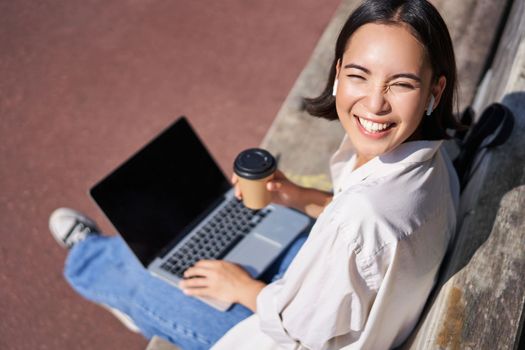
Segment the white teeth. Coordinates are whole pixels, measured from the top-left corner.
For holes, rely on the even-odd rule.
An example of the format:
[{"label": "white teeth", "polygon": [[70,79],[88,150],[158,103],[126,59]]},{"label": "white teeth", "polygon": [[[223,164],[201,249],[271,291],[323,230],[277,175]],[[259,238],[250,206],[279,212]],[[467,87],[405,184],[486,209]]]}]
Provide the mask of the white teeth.
[{"label": "white teeth", "polygon": [[359,117],[360,118],[358,118],[362,126],[369,132],[379,132],[388,128],[392,123],[385,123],[381,124],[373,122],[370,121]]}]

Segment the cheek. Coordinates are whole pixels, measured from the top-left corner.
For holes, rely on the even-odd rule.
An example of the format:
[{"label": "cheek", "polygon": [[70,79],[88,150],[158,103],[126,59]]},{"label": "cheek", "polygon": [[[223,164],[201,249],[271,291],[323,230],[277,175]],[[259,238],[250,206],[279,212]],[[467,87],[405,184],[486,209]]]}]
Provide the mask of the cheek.
[{"label": "cheek", "polygon": [[352,81],[348,79],[340,80],[338,92],[338,97],[341,97],[341,99],[346,101],[351,102],[363,97],[369,94],[369,88],[365,82],[357,81]]},{"label": "cheek", "polygon": [[354,88],[347,85],[348,86],[342,86],[338,89],[336,99],[336,106],[338,113],[348,113],[356,102],[362,97],[364,93],[359,90]]},{"label": "cheek", "polygon": [[424,107],[419,98],[419,96],[398,96],[391,99],[391,105],[393,108],[394,113],[398,115],[401,120],[406,126],[410,126],[414,129],[418,126],[424,113]]}]

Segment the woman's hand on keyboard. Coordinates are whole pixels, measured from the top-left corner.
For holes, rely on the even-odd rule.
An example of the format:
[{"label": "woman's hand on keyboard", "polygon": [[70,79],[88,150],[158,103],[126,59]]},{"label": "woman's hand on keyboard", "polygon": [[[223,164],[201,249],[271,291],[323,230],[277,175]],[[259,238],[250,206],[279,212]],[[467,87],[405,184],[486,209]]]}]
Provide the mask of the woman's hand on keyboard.
[{"label": "woman's hand on keyboard", "polygon": [[241,267],[236,264],[222,260],[201,260],[184,272],[185,279],[180,282],[180,286],[186,295],[210,298],[225,302],[242,304],[255,312],[256,304],[256,298],[261,289],[266,285],[262,282],[254,279]]}]

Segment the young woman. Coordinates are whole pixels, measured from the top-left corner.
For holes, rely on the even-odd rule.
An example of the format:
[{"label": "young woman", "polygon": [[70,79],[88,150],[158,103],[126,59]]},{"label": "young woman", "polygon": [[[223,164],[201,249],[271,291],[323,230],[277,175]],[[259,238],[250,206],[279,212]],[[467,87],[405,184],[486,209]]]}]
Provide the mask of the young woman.
[{"label": "young woman", "polygon": [[[76,211],[60,209],[51,216],[50,226],[54,236],[66,245],[73,245],[66,262],[65,275],[72,286],[85,297],[127,315],[145,336],[159,335],[186,349],[205,349],[215,344],[216,349],[276,348],[291,349],[386,349],[400,344],[413,329],[434,283],[439,266],[455,229],[459,185],[453,167],[440,146],[446,136],[445,129],[459,126],[452,115],[456,78],[455,60],[451,41],[446,25],[434,7],[425,0],[367,0],[349,17],[337,40],[334,60],[325,90],[319,97],[307,100],[307,109],[312,115],[333,120],[338,119],[347,133],[331,161],[334,195],[292,184],[281,172],[268,186],[276,202],[297,208],[318,219],[308,237],[299,237],[278,263],[273,277],[266,281],[253,280],[241,267],[225,261],[203,260],[187,270],[181,291],[151,276],[141,268],[119,238],[98,236],[94,223]],[[229,311],[219,313],[191,296],[203,296],[236,303]]]}]

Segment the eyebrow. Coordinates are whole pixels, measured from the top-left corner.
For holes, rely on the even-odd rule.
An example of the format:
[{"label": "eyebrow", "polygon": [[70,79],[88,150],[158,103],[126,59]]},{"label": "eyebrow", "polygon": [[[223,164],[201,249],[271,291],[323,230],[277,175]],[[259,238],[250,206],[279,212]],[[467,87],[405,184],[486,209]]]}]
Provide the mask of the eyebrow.
[{"label": "eyebrow", "polygon": [[420,79],[417,75],[410,73],[400,73],[392,76],[392,79],[395,79],[403,77],[406,78],[414,80],[420,83],[421,83],[421,77]]},{"label": "eyebrow", "polygon": [[[391,79],[395,79],[404,77],[405,78],[411,79],[420,83],[422,79],[418,76],[414,74],[410,73],[399,73],[392,76]],[[370,74],[371,72],[370,70],[364,67],[357,64],[350,63],[350,64],[345,65],[344,68],[353,68],[358,69],[366,73],[366,74]]]},{"label": "eyebrow", "polygon": [[351,63],[344,66],[345,70],[347,68],[353,68],[361,70],[368,74],[372,73],[370,71],[370,70],[362,66],[355,64]]}]

